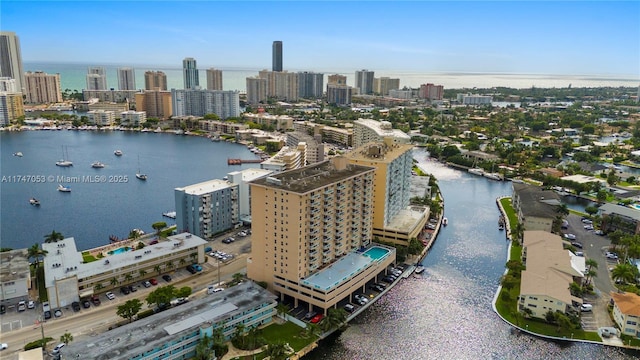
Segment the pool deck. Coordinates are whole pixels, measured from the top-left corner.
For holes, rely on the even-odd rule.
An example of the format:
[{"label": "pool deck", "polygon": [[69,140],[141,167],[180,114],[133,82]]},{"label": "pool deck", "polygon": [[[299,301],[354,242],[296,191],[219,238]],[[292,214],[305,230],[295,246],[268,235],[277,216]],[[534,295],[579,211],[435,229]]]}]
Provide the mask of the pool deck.
[{"label": "pool deck", "polygon": [[[324,269],[301,281],[303,284],[322,291],[328,291],[344,282],[349,280],[359,273],[393,253],[392,249],[376,244],[363,252],[359,251],[355,251],[347,254]],[[377,258],[372,257],[372,255],[366,253],[377,248],[386,251],[385,254]]]}]

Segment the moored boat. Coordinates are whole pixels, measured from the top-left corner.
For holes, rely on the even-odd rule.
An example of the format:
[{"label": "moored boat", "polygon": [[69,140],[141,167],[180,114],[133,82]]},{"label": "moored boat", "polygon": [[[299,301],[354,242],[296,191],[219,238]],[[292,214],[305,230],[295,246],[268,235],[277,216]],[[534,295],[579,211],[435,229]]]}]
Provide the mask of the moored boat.
[{"label": "moored boat", "polygon": [[122,151],[118,149],[119,150],[115,150],[114,153],[116,156],[122,156],[123,154],[123,152]]},{"label": "moored boat", "polygon": [[40,204],[39,200],[38,200],[35,198],[30,198],[29,202],[30,202],[31,205],[35,206],[39,206]]},{"label": "moored boat", "polygon": [[176,218],[176,212],[174,211],[170,211],[169,212],[165,212],[162,214],[165,218],[166,217],[174,219]]},{"label": "moored boat", "polygon": [[91,167],[96,168],[104,168],[105,166],[104,164],[98,161],[96,161],[91,164]]},{"label": "moored boat", "polygon": [[136,178],[137,178],[144,181],[147,180],[147,175],[145,174],[140,173],[136,173]]},{"label": "moored boat", "polygon": [[468,172],[475,175],[483,176],[485,173],[483,169],[479,168],[470,168],[472,169],[468,169]]},{"label": "moored boat", "polygon": [[484,173],[483,176],[489,179],[498,181],[502,181],[503,179],[502,175],[498,173]]},{"label": "moored boat", "polygon": [[17,152],[13,153],[13,156],[20,157],[24,156],[23,155],[23,153],[21,152]]},{"label": "moored boat", "polygon": [[448,224],[448,220],[445,216],[442,220],[442,224],[443,226],[447,226]]},{"label": "moored boat", "polygon": [[71,192],[71,188],[63,185],[62,184],[58,184],[58,186],[57,190],[61,192]]},{"label": "moored boat", "polygon": [[425,268],[424,266],[420,265],[418,265],[415,270],[414,273],[416,274],[420,274],[424,272]]}]

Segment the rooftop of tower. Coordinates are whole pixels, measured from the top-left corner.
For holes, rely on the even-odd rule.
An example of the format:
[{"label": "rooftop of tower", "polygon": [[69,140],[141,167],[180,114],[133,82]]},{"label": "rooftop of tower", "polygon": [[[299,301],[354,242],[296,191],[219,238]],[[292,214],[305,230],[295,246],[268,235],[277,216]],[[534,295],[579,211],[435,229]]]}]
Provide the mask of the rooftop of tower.
[{"label": "rooftop of tower", "polygon": [[254,181],[251,183],[261,186],[272,188],[280,188],[288,191],[300,193],[306,193],[333,183],[358,175],[375,171],[372,167],[349,164],[346,158],[342,157],[336,157],[329,160],[301,168],[288,171]]}]

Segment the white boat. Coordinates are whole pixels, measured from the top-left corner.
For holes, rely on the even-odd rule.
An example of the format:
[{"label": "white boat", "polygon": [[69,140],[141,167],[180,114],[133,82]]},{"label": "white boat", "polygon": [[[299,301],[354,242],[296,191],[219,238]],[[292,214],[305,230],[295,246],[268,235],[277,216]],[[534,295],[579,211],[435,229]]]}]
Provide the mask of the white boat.
[{"label": "white boat", "polygon": [[67,156],[64,146],[63,149],[63,159],[60,160],[56,162],[56,166],[64,167],[68,167],[73,166],[73,161],[72,163],[69,159],[68,161],[68,154]]},{"label": "white boat", "polygon": [[468,169],[468,172],[475,175],[483,176],[485,173],[483,169],[479,168],[470,168],[472,169]]},{"label": "white boat", "polygon": [[442,224],[443,226],[447,226],[448,224],[448,220],[445,216],[442,220]]},{"label": "white boat", "polygon": [[12,156],[22,157],[23,155],[23,153],[21,152],[16,152],[12,154],[14,155]]},{"label": "white boat", "polygon": [[147,180],[147,175],[142,173],[141,173],[140,169],[139,160],[139,155],[138,157],[138,171],[135,175],[137,179],[145,181]]},{"label": "white boat", "polygon": [[225,181],[229,180],[228,179],[228,176],[224,176],[222,179]]},{"label": "white boat", "polygon": [[123,154],[123,152],[122,151],[118,149],[119,150],[115,150],[114,153],[114,155],[118,156],[122,156]]},{"label": "white boat", "polygon": [[211,137],[211,141],[215,142],[219,142],[221,139],[220,135],[217,134]]},{"label": "white boat", "polygon": [[176,212],[174,211],[170,211],[168,212],[164,212],[162,215],[165,217],[172,218],[170,219],[175,219],[176,217]]},{"label": "white boat", "polygon": [[104,168],[105,166],[104,164],[98,161],[96,161],[91,164],[91,167],[96,168]]},{"label": "white boat", "polygon": [[71,192],[71,188],[66,186],[64,186],[61,184],[59,184],[57,190],[61,192]]},{"label": "white boat", "polygon": [[498,181],[502,181],[503,179],[502,175],[498,173],[484,173],[483,176],[489,179],[490,179]]},{"label": "white boat", "polygon": [[35,206],[39,206],[40,204],[39,200],[38,200],[35,198],[30,198],[29,202],[30,204]]},{"label": "white boat", "polygon": [[420,274],[424,272],[425,268],[424,266],[420,265],[418,265],[415,270],[414,273],[416,274]]}]

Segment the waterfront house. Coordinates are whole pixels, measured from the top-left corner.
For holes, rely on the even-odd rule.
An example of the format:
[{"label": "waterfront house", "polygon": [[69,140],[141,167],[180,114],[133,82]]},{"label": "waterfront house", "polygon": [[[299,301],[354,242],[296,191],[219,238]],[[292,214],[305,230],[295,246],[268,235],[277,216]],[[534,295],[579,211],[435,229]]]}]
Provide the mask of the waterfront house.
[{"label": "waterfront house", "polygon": [[580,283],[584,275],[584,263],[580,264],[577,258],[569,250],[563,249],[563,242],[560,236],[544,231],[524,231],[522,262],[526,268],[521,275],[520,294],[518,302],[518,311],[522,312],[525,309],[530,309],[532,317],[544,319],[545,315],[548,311],[559,311],[563,313],[575,311],[575,306],[582,304],[582,299],[571,294],[569,285],[574,282]]},{"label": "waterfront house", "polygon": [[558,210],[561,204],[559,195],[550,190],[545,190],[539,187],[523,183],[513,183],[513,189],[512,202],[518,218],[518,222],[522,224],[525,230],[541,230],[551,232],[554,221],[559,214]]},{"label": "waterfront house", "polygon": [[625,293],[611,292],[611,296],[613,303],[612,315],[616,324],[621,330],[622,334],[640,338],[640,296],[634,293],[629,292]]}]

